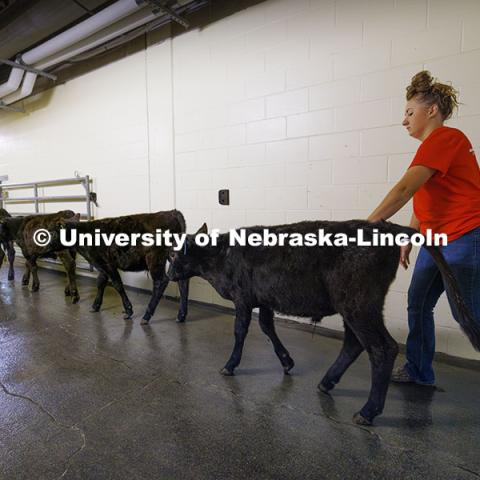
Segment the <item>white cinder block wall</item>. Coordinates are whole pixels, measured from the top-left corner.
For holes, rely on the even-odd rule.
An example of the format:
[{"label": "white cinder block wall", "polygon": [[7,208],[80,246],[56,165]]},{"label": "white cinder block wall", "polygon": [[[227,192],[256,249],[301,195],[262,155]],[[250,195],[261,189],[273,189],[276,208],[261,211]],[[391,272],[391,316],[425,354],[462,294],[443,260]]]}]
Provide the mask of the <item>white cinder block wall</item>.
[{"label": "white cinder block wall", "polygon": [[[188,218],[191,232],[205,220],[213,227],[226,229],[241,225],[282,223],[310,219],[339,219],[366,218],[407,168],[418,145],[400,126],[403,117],[405,88],[413,74],[425,68],[444,81],[451,81],[460,91],[462,104],[458,117],[448,123],[465,131],[476,146],[480,145],[480,104],[478,95],[480,67],[480,3],[476,1],[412,0],[270,0],[210,26],[184,35],[173,42],[174,60],[175,161],[177,172],[176,202]],[[460,332],[443,297],[436,310],[437,350],[456,355],[479,358]],[[411,272],[400,271],[387,299],[386,314],[388,327],[398,340],[404,341],[407,332],[406,297]],[[225,303],[201,281],[196,279],[191,295],[201,300]],[[222,207],[216,203],[217,189],[231,189],[231,207]],[[406,208],[394,217],[397,222],[408,224],[412,208]],[[329,327],[341,328],[340,318],[332,317],[322,322]]]},{"label": "white cinder block wall", "polygon": [[[15,181],[67,175],[76,170],[93,175],[101,204],[97,216],[114,215],[176,206],[184,212],[190,233],[206,221],[210,227],[224,230],[242,225],[283,223],[311,219],[339,220],[366,217],[406,169],[418,145],[402,128],[405,87],[414,73],[426,67],[442,81],[451,81],[460,91],[463,104],[450,125],[463,129],[478,149],[480,145],[480,28],[480,2],[474,0],[269,0],[204,28],[190,32],[56,88],[47,102],[26,115],[0,115],[0,174],[7,173]],[[455,355],[479,359],[452,318],[444,297],[436,310],[437,350]],[[406,335],[406,296],[411,272],[400,271],[387,300],[385,312],[389,330],[402,343]],[[193,299],[226,304],[205,282],[195,279],[191,289]],[[217,190],[230,188],[232,205],[224,207],[217,204]],[[407,207],[393,219],[408,224],[411,210]],[[340,319],[336,317],[323,320],[326,327],[341,328]],[[148,285],[143,276],[126,277],[131,284]]]},{"label": "white cinder block wall", "polygon": [[[0,175],[8,174],[10,181],[14,183],[73,177],[75,172],[93,177],[93,189],[98,195],[99,208],[94,210],[96,218],[174,208],[173,128],[171,75],[171,41],[165,42],[90,73],[26,101],[27,114],[0,113]],[[125,273],[125,282],[149,289],[152,281],[144,274]],[[46,213],[63,208],[70,208],[83,213],[86,209],[76,204],[56,204],[40,205]],[[42,192],[54,195],[85,193],[79,185],[76,189],[59,187]],[[32,211],[32,205],[10,205],[9,209],[15,212]],[[20,190],[17,196],[29,196],[32,191]]]}]

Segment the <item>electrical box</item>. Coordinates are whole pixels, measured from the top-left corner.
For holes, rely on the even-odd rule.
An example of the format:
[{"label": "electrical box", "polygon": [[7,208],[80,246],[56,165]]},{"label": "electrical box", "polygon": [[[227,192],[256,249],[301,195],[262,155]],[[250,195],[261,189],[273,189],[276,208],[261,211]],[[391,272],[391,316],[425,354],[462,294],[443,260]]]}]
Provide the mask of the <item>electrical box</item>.
[{"label": "electrical box", "polygon": [[223,189],[218,191],[218,200],[220,205],[229,205],[230,203],[229,194],[229,190],[227,189]]}]

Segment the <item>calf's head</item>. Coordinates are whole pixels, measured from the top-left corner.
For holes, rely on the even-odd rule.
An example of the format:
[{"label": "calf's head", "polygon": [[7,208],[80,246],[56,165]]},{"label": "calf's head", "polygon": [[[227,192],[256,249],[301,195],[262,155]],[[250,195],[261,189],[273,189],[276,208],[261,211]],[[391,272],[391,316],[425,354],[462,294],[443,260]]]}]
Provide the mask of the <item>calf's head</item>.
[{"label": "calf's head", "polygon": [[60,241],[60,231],[64,229],[68,230],[73,228],[77,225],[80,220],[80,214],[76,213],[73,217],[66,218],[62,218],[49,227],[48,230],[51,236],[50,244],[52,248],[61,249],[62,245]]},{"label": "calf's head", "polygon": [[167,273],[168,278],[173,281],[184,280],[200,274],[200,266],[202,258],[205,256],[205,247],[201,247],[196,244],[195,239],[196,235],[200,233],[208,233],[207,225],[204,223],[200,229],[193,235],[187,235],[182,249],[177,251],[171,248],[168,255],[169,267]]}]

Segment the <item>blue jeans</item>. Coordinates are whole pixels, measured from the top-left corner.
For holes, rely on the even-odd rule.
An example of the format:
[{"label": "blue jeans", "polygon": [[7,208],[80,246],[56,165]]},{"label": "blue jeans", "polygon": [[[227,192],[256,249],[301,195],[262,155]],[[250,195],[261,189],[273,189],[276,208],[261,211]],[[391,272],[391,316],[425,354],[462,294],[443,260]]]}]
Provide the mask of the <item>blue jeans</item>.
[{"label": "blue jeans", "polygon": [[[406,352],[407,362],[405,366],[411,378],[418,383],[429,384],[435,384],[435,378],[432,364],[435,351],[435,332],[433,310],[440,296],[445,290],[442,278],[438,268],[426,249],[422,247],[417,258],[408,294],[408,315],[409,333],[406,345]],[[440,248],[456,279],[465,302],[476,321],[480,321],[480,226],[447,245]],[[450,299],[448,299],[453,316],[456,316],[455,309]]]}]

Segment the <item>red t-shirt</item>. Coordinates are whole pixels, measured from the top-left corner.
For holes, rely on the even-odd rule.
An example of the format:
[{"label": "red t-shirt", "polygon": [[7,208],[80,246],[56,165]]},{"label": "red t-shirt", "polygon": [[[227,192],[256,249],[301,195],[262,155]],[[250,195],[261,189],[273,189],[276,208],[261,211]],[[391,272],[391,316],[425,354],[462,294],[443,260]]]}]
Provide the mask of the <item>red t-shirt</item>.
[{"label": "red t-shirt", "polygon": [[480,225],[480,170],[471,144],[467,137],[458,129],[443,126],[434,130],[422,143],[418,149],[410,167],[422,165],[437,170],[429,180],[414,194],[413,201],[414,212],[420,223],[420,229],[423,234],[426,229],[431,229],[433,233],[447,233],[449,242],[456,239]]}]

